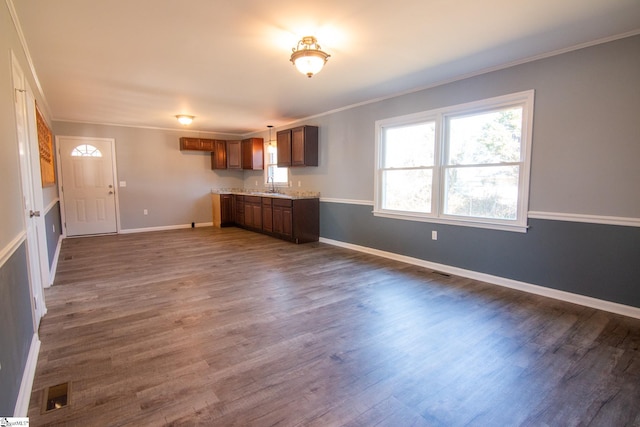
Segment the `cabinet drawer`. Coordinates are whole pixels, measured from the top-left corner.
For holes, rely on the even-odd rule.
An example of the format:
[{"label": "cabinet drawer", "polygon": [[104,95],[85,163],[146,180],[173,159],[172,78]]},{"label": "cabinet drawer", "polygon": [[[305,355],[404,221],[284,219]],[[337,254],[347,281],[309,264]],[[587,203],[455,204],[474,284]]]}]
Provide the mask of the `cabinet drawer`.
[{"label": "cabinet drawer", "polygon": [[245,203],[253,203],[257,204],[261,203],[261,197],[259,196],[249,196],[245,195],[244,198]]},{"label": "cabinet drawer", "polygon": [[292,205],[292,200],[288,199],[273,199],[273,206],[276,207],[291,207]]}]

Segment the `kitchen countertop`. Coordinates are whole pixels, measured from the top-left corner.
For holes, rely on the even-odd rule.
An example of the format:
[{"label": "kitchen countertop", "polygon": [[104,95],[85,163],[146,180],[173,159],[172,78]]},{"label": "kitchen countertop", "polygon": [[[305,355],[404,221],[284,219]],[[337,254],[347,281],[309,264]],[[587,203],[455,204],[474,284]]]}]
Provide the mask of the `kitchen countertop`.
[{"label": "kitchen countertop", "polygon": [[251,190],[234,188],[236,189],[217,189],[211,188],[211,194],[232,194],[265,197],[288,199],[307,199],[320,198],[320,192],[302,191],[281,191],[271,192],[267,190]]}]

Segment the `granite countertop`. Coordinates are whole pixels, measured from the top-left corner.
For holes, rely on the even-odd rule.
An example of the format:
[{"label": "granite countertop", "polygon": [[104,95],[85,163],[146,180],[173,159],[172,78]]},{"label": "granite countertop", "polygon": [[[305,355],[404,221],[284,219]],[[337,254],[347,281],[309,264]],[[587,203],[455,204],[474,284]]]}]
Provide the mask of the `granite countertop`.
[{"label": "granite countertop", "polygon": [[275,193],[267,190],[252,190],[241,188],[220,188],[222,189],[211,188],[211,194],[233,194],[254,196],[289,199],[307,199],[320,198],[320,192],[304,191],[277,190]]}]

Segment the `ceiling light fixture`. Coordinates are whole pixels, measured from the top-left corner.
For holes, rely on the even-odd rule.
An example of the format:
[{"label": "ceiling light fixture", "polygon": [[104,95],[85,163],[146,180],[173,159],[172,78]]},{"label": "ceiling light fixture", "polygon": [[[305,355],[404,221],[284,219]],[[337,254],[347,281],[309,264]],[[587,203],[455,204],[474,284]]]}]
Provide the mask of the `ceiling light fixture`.
[{"label": "ceiling light fixture", "polygon": [[186,126],[192,123],[192,122],[195,117],[196,116],[186,115],[176,115],[177,120],[183,125]]},{"label": "ceiling light fixture", "polygon": [[320,46],[317,42],[316,38],[312,36],[306,36],[299,41],[297,47],[292,48],[291,61],[301,73],[306,75],[310,78],[315,74],[321,71],[324,65],[327,61],[330,55],[322,51]]},{"label": "ceiling light fixture", "polygon": [[269,140],[267,144],[267,149],[268,153],[272,154],[276,153],[276,145],[277,147],[276,141],[273,140],[272,135],[272,131],[273,127],[272,125],[268,125],[269,131]]}]

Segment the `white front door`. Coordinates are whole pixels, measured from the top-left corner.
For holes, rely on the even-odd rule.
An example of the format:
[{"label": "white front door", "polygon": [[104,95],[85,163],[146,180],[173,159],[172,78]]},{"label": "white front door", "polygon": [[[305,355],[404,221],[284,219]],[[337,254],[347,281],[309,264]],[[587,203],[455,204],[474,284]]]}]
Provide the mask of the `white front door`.
[{"label": "white front door", "polygon": [[61,185],[66,235],[71,236],[112,233],[117,233],[116,197],[114,157],[115,149],[114,139],[79,137],[57,136],[57,140],[61,169]]},{"label": "white front door", "polygon": [[19,156],[23,202],[27,257],[28,261],[28,273],[30,285],[34,331],[37,331],[42,317],[46,314],[43,286],[48,280],[46,241],[44,226],[44,216],[39,164],[38,165],[37,137],[35,127],[35,101],[17,60],[12,51],[12,72]]}]

